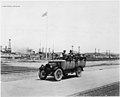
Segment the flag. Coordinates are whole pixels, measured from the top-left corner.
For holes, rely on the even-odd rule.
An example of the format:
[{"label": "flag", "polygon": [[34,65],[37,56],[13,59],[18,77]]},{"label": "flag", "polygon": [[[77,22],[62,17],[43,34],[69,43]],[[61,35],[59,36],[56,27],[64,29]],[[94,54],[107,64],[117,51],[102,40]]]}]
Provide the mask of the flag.
[{"label": "flag", "polygon": [[47,16],[47,13],[49,12],[45,12],[42,16],[42,17]]}]

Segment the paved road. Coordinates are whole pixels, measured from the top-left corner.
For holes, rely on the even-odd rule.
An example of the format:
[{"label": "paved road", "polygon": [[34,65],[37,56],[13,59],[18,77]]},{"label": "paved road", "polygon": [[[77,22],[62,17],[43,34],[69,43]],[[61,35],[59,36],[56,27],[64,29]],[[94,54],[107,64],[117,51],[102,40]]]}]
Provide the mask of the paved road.
[{"label": "paved road", "polygon": [[7,96],[16,97],[27,96],[31,97],[42,96],[65,96],[73,94],[78,92],[83,91],[97,87],[101,86],[115,82],[118,82],[119,80],[119,68],[108,68],[104,69],[90,70],[90,71],[86,69],[83,73],[81,77],[78,78],[73,75],[69,76],[67,79],[63,79],[63,80],[57,82],[53,80],[54,79],[50,77],[46,80],[39,80],[39,79],[36,74],[36,76],[29,79],[20,80],[7,82],[2,82],[1,86],[2,90],[1,92],[2,96],[3,97],[9,97]]}]

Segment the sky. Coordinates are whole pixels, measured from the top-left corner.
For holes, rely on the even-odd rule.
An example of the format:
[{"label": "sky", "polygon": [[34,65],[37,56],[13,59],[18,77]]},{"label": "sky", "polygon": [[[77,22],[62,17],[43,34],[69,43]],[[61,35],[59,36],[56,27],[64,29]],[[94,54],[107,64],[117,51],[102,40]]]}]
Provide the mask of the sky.
[{"label": "sky", "polygon": [[[2,13],[1,17],[2,21],[1,26],[1,45],[4,47],[6,44],[8,47],[8,40],[11,39],[12,45],[12,50],[15,51],[22,49],[30,48],[36,51],[41,47],[45,47],[53,49],[53,47],[55,51],[63,51],[65,48],[68,52],[70,50],[72,45],[74,46],[74,50],[78,51],[78,46],[80,46],[81,53],[82,52],[94,52],[95,48],[100,50],[100,52],[105,52],[106,50],[110,50],[111,52],[118,53],[119,51],[119,5],[117,1],[63,1],[15,1],[17,2],[13,1],[12,2],[8,1],[4,1],[1,5],[1,9]],[[41,16],[47,11],[47,15],[43,17]]]}]

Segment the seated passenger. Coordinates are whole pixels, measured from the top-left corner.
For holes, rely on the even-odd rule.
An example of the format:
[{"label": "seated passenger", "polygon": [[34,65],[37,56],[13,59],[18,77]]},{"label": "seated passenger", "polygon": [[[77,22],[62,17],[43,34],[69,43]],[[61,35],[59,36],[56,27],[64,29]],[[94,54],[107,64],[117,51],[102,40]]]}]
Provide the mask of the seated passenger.
[{"label": "seated passenger", "polygon": [[71,49],[66,58],[67,61],[73,61],[73,56],[74,56],[72,52],[72,51]]},{"label": "seated passenger", "polygon": [[63,60],[66,60],[66,50],[63,50],[62,57]]},{"label": "seated passenger", "polygon": [[80,61],[82,61],[83,57],[81,53],[79,57]]},{"label": "seated passenger", "polygon": [[79,58],[79,54],[75,54],[74,56],[75,62],[78,62]]},{"label": "seated passenger", "polygon": [[86,57],[84,53],[83,56],[84,61],[86,61]]}]

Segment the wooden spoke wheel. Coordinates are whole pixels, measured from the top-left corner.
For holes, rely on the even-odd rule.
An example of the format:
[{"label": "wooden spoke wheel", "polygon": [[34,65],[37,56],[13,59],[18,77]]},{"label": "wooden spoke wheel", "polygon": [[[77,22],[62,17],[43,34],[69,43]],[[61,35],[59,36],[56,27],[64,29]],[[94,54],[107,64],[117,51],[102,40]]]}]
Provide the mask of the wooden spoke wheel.
[{"label": "wooden spoke wheel", "polygon": [[42,80],[46,79],[47,75],[45,71],[44,70],[40,70],[42,71],[39,71],[39,78]]},{"label": "wooden spoke wheel", "polygon": [[80,77],[82,73],[82,69],[79,67],[78,67],[76,72],[76,76],[79,77]]},{"label": "wooden spoke wheel", "polygon": [[54,77],[56,81],[60,81],[62,79],[63,75],[63,73],[61,69],[59,67],[54,73]]}]

